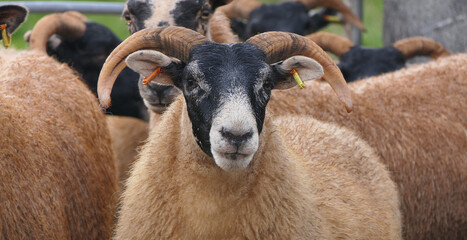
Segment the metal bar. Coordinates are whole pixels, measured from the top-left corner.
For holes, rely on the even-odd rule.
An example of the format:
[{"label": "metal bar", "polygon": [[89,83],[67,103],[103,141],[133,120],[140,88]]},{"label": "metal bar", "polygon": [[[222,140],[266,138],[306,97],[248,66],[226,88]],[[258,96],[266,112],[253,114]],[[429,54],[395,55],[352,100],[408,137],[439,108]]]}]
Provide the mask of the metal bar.
[{"label": "metal bar", "polygon": [[[352,9],[353,11],[362,21],[363,23],[363,0],[354,0],[352,5]],[[362,43],[362,34],[359,28],[353,27],[352,34],[352,40],[355,45],[361,45]]]},{"label": "metal bar", "polygon": [[13,1],[5,2],[1,1],[0,5],[16,4],[24,6],[28,8],[31,13],[40,13],[63,12],[72,10],[77,11],[84,13],[97,14],[121,14],[124,7],[124,3],[116,2],[83,2],[61,1],[30,1]]}]

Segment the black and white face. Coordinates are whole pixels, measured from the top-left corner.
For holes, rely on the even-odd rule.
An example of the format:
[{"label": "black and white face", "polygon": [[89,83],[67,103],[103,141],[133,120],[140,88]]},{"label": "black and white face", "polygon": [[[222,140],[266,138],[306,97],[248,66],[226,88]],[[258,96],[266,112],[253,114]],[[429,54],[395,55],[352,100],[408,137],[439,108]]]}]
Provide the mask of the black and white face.
[{"label": "black and white face", "polygon": [[221,1],[209,0],[127,0],[125,8],[122,14],[128,24],[130,33],[132,34],[142,29],[163,26],[182,26],[199,32],[204,35],[206,34],[209,19],[211,16],[214,9]]},{"label": "black and white face", "polygon": [[151,50],[136,51],[127,58],[127,65],[144,76],[149,75],[154,66],[162,66],[164,70],[172,75],[173,84],[183,92],[192,126],[192,131],[200,148],[207,154],[212,157],[218,166],[227,171],[244,170],[250,163],[259,146],[259,136],[262,131],[266,108],[273,88],[287,88],[295,85],[289,72],[292,68],[308,68],[302,73],[313,72],[305,77],[308,81],[321,77],[323,73],[322,67],[312,59],[300,56],[290,58],[278,64],[270,65],[265,62],[265,54],[253,45],[243,43],[231,45],[226,45],[214,43],[207,43],[196,46],[192,51],[186,63],[174,61],[162,53]]}]

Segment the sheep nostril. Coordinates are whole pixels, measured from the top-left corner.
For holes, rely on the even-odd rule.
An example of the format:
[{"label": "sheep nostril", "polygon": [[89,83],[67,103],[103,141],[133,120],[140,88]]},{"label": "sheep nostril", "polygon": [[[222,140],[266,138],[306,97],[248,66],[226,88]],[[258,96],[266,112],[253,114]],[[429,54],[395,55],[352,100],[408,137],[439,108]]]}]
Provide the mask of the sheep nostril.
[{"label": "sheep nostril", "polygon": [[253,135],[253,131],[249,130],[250,131],[234,132],[230,131],[223,128],[220,131],[221,134],[229,143],[238,147],[245,142],[250,139]]}]

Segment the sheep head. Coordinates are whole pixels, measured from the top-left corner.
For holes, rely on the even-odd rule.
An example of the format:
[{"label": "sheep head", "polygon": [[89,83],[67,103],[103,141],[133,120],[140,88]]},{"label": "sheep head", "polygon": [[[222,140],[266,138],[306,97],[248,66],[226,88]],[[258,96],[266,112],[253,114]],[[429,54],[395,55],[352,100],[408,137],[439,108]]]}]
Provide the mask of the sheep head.
[{"label": "sheep head", "polygon": [[[6,25],[6,34],[7,38],[10,38],[11,36],[20,25],[25,21],[28,14],[28,10],[25,8],[21,6],[17,5],[3,5],[5,6],[0,6],[0,24],[5,25]],[[3,39],[3,35],[1,33],[0,35],[0,40],[4,40],[5,41],[7,39]]]},{"label": "sheep head", "polygon": [[129,31],[132,34],[142,29],[163,26],[181,26],[206,34],[208,23],[214,9],[219,6],[223,5],[229,1],[227,0],[147,0],[127,0],[122,16],[124,17],[128,24]]},{"label": "sheep head", "polygon": [[344,17],[347,20],[363,30],[365,29],[362,23],[341,0],[306,0],[276,3],[263,5],[259,2],[255,0],[235,0],[229,4],[221,7],[216,10],[211,21],[210,28],[213,41],[224,43],[238,42],[238,39],[232,31],[230,21],[236,19],[243,19],[247,21],[243,31],[237,34],[246,39],[259,33],[269,31],[278,31],[291,32],[303,35],[319,30],[315,27],[322,27],[325,25],[316,22],[317,18],[308,16],[308,10],[318,7],[325,7],[340,12]]},{"label": "sheep head", "polygon": [[340,58],[340,62],[338,65],[344,76],[347,81],[352,81],[363,78],[378,75],[383,73],[395,71],[404,67],[407,60],[416,56],[429,56],[434,59],[441,57],[450,55],[450,53],[440,44],[430,39],[422,37],[414,37],[401,40],[388,47],[380,48],[368,48],[354,45],[351,41],[343,37],[329,33],[321,32],[306,36],[326,51],[329,51]]},{"label": "sheep head", "polygon": [[239,170],[247,167],[258,147],[259,135],[262,129],[267,105],[272,89],[285,89],[293,87],[295,83],[289,71],[295,68],[305,81],[316,79],[324,75],[346,107],[350,111],[352,105],[349,91],[339,70],[325,52],[309,39],[290,33],[271,32],[258,35],[243,43],[228,45],[210,42],[202,35],[189,29],[178,27],[145,29],[132,35],[113,51],[106,62],[99,78],[98,91],[101,104],[108,107],[112,85],[121,68],[127,65],[147,78],[157,67],[162,67],[164,72],[171,77],[155,78],[158,83],[173,85],[180,89],[184,95],[190,120],[192,124],[192,131],[201,149],[207,154],[212,157],[218,166],[225,170]]}]

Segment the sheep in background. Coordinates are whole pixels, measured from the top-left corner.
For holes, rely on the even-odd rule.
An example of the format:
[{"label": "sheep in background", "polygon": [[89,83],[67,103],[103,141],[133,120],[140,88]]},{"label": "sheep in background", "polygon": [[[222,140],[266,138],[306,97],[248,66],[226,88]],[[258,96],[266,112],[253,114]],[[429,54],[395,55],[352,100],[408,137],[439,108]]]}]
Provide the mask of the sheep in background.
[{"label": "sheep in background", "polygon": [[380,48],[367,48],[359,46],[355,46],[351,41],[341,36],[335,34],[323,32],[320,32],[306,36],[317,44],[326,51],[329,51],[339,57],[340,61],[338,65],[345,78],[348,82],[369,77],[378,75],[384,73],[398,70],[404,67],[407,60],[417,56],[429,56],[434,59],[450,55],[450,52],[445,49],[442,45],[430,39],[422,37],[413,37],[400,40],[396,42],[391,46]]},{"label": "sheep in background", "polygon": [[[99,107],[95,97],[68,66],[57,62],[43,53],[35,51],[0,50],[0,144],[0,228],[1,238],[8,239],[110,239],[112,232],[116,186],[116,175],[109,134],[102,111]],[[8,5],[0,7],[0,24],[7,22],[10,35],[27,15],[27,10],[19,6]]]},{"label": "sheep in background", "polygon": [[[313,82],[303,90],[293,89],[285,91],[277,91],[271,98],[267,109],[277,115],[297,114],[313,116],[325,122],[330,122],[347,127],[357,132],[373,147],[392,173],[401,193],[404,230],[404,238],[413,239],[422,236],[426,239],[456,239],[466,235],[467,212],[465,202],[467,191],[465,183],[467,176],[466,168],[467,142],[465,134],[467,126],[467,109],[462,106],[467,105],[467,89],[466,85],[467,73],[467,54],[442,58],[427,64],[416,66],[349,84],[356,108],[354,112],[348,115],[342,110],[342,102],[336,99],[327,85]],[[298,55],[305,53],[298,47],[302,41],[292,35],[281,39],[261,39],[265,46],[260,49],[267,54],[283,54],[282,46],[287,46]],[[154,62],[154,66],[169,67],[173,59],[163,62]],[[150,36],[144,41],[138,42],[140,47],[147,47]],[[280,46],[272,45],[271,40],[281,42]],[[132,51],[139,50],[138,46],[134,45]],[[168,80],[157,77],[157,81]],[[119,67],[125,65],[122,60]],[[302,70],[296,69],[302,75]],[[150,74],[149,69],[145,76]]]},{"label": "sheep in background", "polygon": [[120,184],[120,189],[122,189],[124,181],[128,178],[130,167],[136,159],[138,154],[138,149],[140,148],[147,138],[149,130],[147,122],[132,117],[116,116],[107,115],[106,118],[112,142],[112,148],[114,152],[116,165]]},{"label": "sheep in background", "polygon": [[[261,2],[254,0],[235,0],[224,6],[219,7],[214,13],[209,24],[211,38],[214,42],[225,43],[234,43],[240,41],[239,36],[244,40],[259,33],[270,31],[282,31],[305,35],[316,31],[325,26],[316,24],[323,21],[312,17],[308,17],[308,11],[314,8],[321,7],[325,7],[340,12],[345,19],[362,30],[365,30],[363,24],[341,0],[301,0],[268,4],[263,5]],[[248,19],[244,30],[236,33],[232,32],[232,20],[239,19]]]},{"label": "sheep in background", "polygon": [[[401,239],[401,229],[398,194],[388,173],[370,147],[353,133],[345,129],[304,117],[284,118],[277,122],[265,112],[272,88],[286,89],[295,85],[287,72],[296,65],[301,66],[304,79],[311,80],[320,77],[324,73],[342,101],[351,106],[344,79],[331,59],[311,41],[302,37],[298,47],[306,50],[305,56],[298,57],[285,46],[281,54],[263,54],[258,39],[251,39],[250,44],[223,45],[209,42],[199,33],[179,27],[144,29],[130,36],[108,58],[99,80],[98,89],[101,105],[109,105],[109,97],[114,78],[126,63],[120,61],[132,52],[126,62],[145,77],[160,63],[171,76],[175,85],[183,91],[184,98],[179,96],[164,115],[158,127],[152,130],[150,137],[132,171],[123,197],[116,239],[157,239],[161,238],[188,239],[373,239],[377,236],[383,239]],[[276,33],[263,36],[274,40],[287,33]],[[321,65],[308,57],[313,57],[326,66],[323,71]],[[275,65],[268,64],[284,59],[283,63]],[[296,131],[305,127],[308,131]]]},{"label": "sheep in background", "polygon": [[[43,51],[57,59],[60,62],[66,63],[79,72],[90,89],[97,95],[97,82],[100,71],[107,57],[115,47],[119,45],[121,41],[111,30],[104,26],[90,21],[81,13],[73,11],[69,11],[64,13],[56,13],[45,16],[37,22],[32,31],[25,34],[25,39],[30,45],[30,49],[35,49]],[[123,116],[129,116],[147,120],[147,110],[139,93],[137,82],[139,75],[130,69],[126,68],[119,77],[119,83],[116,87],[112,96],[113,100],[113,104],[107,111],[108,114]]]}]

